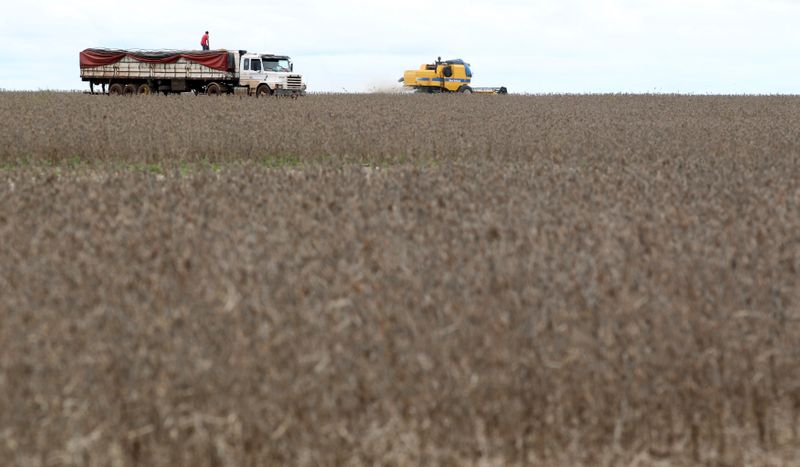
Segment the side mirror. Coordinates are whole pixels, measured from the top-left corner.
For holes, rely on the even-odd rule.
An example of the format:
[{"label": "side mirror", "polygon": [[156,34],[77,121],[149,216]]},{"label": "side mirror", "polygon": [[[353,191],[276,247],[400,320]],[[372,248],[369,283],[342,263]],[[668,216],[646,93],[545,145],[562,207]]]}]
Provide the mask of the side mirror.
[{"label": "side mirror", "polygon": [[289,67],[290,72],[293,72],[293,63],[290,63],[290,69]]}]

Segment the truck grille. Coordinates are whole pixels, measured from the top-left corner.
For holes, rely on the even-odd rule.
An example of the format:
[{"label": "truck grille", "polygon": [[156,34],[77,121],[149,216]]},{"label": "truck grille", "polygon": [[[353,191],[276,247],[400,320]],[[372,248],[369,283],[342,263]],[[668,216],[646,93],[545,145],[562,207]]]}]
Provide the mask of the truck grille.
[{"label": "truck grille", "polygon": [[287,85],[288,89],[298,89],[298,90],[302,88],[302,76],[290,75],[287,79]]}]

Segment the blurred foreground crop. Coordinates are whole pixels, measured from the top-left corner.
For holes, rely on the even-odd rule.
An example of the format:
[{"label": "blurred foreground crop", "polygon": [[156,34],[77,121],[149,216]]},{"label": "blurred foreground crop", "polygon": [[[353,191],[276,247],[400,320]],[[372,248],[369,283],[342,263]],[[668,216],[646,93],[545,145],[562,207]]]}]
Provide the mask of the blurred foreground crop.
[{"label": "blurred foreground crop", "polygon": [[530,465],[779,464],[799,460],[800,365],[800,143],[793,123],[800,114],[799,98],[639,96],[311,96],[299,100],[180,97],[119,98],[41,93],[0,94],[0,351],[0,457],[5,465],[245,466],[250,465]]}]

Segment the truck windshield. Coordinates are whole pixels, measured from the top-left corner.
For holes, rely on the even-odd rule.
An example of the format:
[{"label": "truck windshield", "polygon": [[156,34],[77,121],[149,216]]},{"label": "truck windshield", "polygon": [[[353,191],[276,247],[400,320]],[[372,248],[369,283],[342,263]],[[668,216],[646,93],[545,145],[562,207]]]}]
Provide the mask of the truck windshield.
[{"label": "truck windshield", "polygon": [[268,71],[286,72],[290,71],[290,67],[289,60],[283,59],[264,59],[264,69]]}]

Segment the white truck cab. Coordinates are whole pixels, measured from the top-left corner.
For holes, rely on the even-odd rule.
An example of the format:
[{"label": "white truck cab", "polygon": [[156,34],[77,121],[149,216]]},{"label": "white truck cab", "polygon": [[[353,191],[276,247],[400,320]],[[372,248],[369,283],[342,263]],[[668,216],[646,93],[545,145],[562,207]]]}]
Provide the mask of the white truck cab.
[{"label": "white truck cab", "polygon": [[267,95],[281,95],[296,96],[305,94],[306,87],[301,75],[293,73],[293,64],[288,56],[245,52],[240,55],[239,68],[239,85],[248,87],[251,93],[255,93],[256,96]]}]

